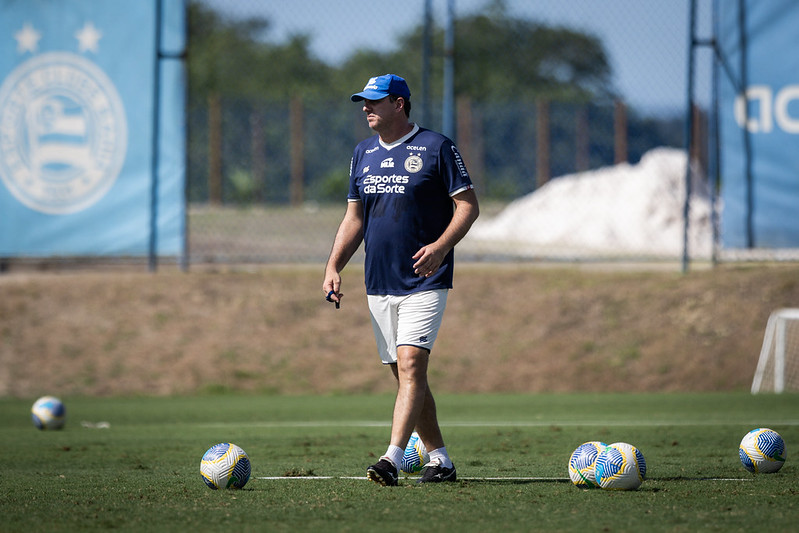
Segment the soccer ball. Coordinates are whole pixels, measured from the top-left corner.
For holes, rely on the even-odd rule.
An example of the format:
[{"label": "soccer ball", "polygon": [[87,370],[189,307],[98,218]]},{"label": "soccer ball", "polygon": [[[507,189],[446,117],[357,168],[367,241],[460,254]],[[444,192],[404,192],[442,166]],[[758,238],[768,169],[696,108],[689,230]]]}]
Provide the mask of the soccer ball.
[{"label": "soccer ball", "polygon": [[413,432],[409,440],[404,452],[400,467],[401,471],[407,474],[414,474],[420,472],[424,466],[430,459],[425,446],[417,433]]},{"label": "soccer ball", "polygon": [[739,457],[744,467],[749,471],[755,473],[770,473],[777,472],[783,465],[787,455],[784,440],[777,432],[767,428],[756,428],[747,433],[739,444]]},{"label": "soccer ball", "polygon": [[240,489],[246,484],[250,477],[251,471],[251,465],[247,454],[241,447],[231,443],[219,443],[208,449],[203,456],[200,465],[200,472],[203,480],[208,487],[214,490],[222,488],[233,488]]},{"label": "soccer ball", "polygon": [[597,457],[595,467],[595,479],[601,488],[613,490],[632,490],[638,488],[644,480],[646,472],[646,465],[644,457],[640,450],[631,444],[620,442],[616,442],[605,447]]},{"label": "soccer ball", "polygon": [[64,426],[65,420],[65,408],[61,400],[53,396],[45,396],[36,400],[31,409],[32,420],[35,426],[40,430],[53,429],[60,429]]},{"label": "soccer ball", "polygon": [[599,441],[590,441],[582,444],[576,448],[569,459],[568,468],[569,476],[574,485],[583,488],[592,488],[598,486],[595,477],[595,465],[598,454],[608,445]]}]

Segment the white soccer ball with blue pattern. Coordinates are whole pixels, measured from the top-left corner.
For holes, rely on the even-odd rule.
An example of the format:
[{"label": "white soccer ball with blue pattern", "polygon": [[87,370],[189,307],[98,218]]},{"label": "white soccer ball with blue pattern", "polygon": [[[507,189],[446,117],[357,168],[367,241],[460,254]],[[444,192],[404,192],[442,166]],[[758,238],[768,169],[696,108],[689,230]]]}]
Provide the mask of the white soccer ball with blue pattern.
[{"label": "white soccer ball with blue pattern", "polygon": [[609,445],[602,450],[597,457],[595,467],[595,475],[596,481],[601,488],[612,490],[633,490],[638,488],[646,477],[646,463],[642,452],[636,447],[630,444],[622,442],[617,442]]},{"label": "white soccer ball with blue pattern", "polygon": [[743,438],[739,446],[739,457],[744,467],[749,471],[755,473],[775,473],[783,466],[787,455],[785,442],[777,432],[768,428],[756,428],[747,433]]},{"label": "white soccer ball with blue pattern", "polygon": [[244,487],[250,477],[251,471],[251,464],[248,456],[242,448],[232,443],[219,443],[208,449],[203,456],[200,465],[200,472],[203,480],[208,487],[214,490],[218,489],[231,488],[239,489]]},{"label": "white soccer ball with blue pattern", "polygon": [[64,405],[59,398],[52,396],[43,396],[35,401],[31,409],[32,420],[35,426],[41,430],[53,430],[60,429],[64,426],[66,415],[66,411]]},{"label": "white soccer ball with blue pattern", "polygon": [[407,474],[414,474],[419,473],[430,459],[428,453],[424,444],[417,433],[413,432],[409,440],[404,452],[400,467],[401,471]]},{"label": "white soccer ball with blue pattern", "polygon": [[571,455],[569,460],[568,467],[569,476],[574,485],[583,488],[593,488],[598,486],[595,476],[595,468],[596,460],[599,454],[608,444],[598,441],[590,441],[584,443],[577,447]]}]

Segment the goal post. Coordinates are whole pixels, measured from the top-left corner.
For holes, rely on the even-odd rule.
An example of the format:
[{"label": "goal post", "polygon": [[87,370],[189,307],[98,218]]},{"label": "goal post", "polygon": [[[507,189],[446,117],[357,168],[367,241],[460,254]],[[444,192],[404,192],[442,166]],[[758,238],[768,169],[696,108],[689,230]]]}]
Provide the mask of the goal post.
[{"label": "goal post", "polygon": [[773,392],[778,393],[799,390],[799,308],[784,308],[772,312],[767,323],[762,346],[751,389],[752,394],[762,392]]}]

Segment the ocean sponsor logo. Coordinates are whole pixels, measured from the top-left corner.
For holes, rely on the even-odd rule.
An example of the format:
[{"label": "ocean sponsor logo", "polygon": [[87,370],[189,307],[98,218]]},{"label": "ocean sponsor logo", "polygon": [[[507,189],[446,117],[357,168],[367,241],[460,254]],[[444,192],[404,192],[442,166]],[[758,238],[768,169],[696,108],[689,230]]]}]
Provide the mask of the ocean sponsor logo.
[{"label": "ocean sponsor logo", "polygon": [[363,181],[363,190],[365,194],[403,194],[407,191],[405,185],[409,183],[410,176],[402,175],[393,174],[388,176],[378,175],[367,175]]},{"label": "ocean sponsor logo", "polygon": [[394,162],[392,157],[391,157],[384,159],[381,163],[381,168],[393,168],[394,166]]},{"label": "ocean sponsor logo", "polygon": [[405,160],[404,167],[407,171],[411,173],[416,173],[423,169],[424,164],[423,160],[420,156],[420,154],[412,154]]},{"label": "ocean sponsor logo", "polygon": [[370,154],[376,152],[378,149],[379,151],[379,146],[375,146],[375,147],[369,149],[365,151],[365,154]]},{"label": "ocean sponsor logo", "polygon": [[406,145],[406,149],[409,151],[422,152],[427,151],[427,147],[425,146]]}]

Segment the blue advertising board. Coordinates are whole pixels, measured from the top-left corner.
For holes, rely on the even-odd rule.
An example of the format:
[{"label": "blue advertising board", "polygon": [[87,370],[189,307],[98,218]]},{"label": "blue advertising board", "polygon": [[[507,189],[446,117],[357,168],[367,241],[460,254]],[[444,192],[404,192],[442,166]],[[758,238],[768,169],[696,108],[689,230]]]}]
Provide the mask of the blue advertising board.
[{"label": "blue advertising board", "polygon": [[719,47],[732,75],[720,74],[719,78],[722,218],[721,233],[723,247],[731,248],[799,248],[799,52],[799,3],[794,0],[744,0],[718,2],[718,22]]},{"label": "blue advertising board", "polygon": [[182,254],[185,235],[185,67],[180,59],[185,48],[185,6],[183,0],[19,0],[0,2],[0,113],[0,257],[84,256],[105,255],[121,256]]}]

